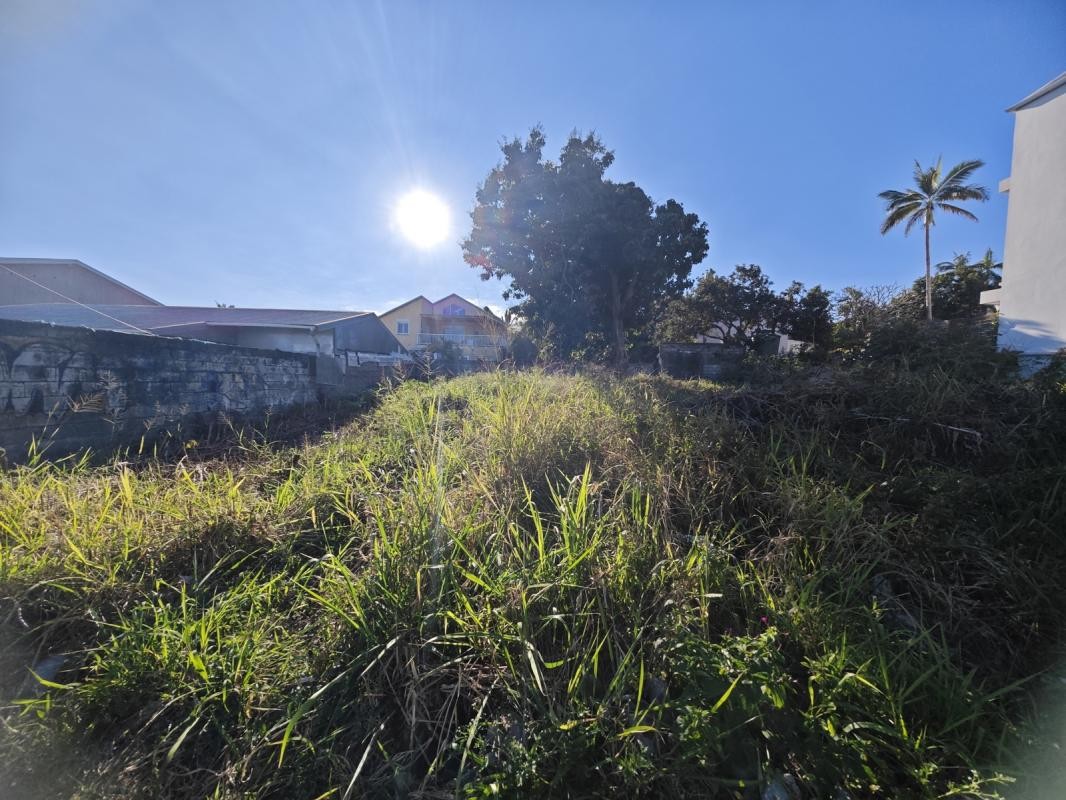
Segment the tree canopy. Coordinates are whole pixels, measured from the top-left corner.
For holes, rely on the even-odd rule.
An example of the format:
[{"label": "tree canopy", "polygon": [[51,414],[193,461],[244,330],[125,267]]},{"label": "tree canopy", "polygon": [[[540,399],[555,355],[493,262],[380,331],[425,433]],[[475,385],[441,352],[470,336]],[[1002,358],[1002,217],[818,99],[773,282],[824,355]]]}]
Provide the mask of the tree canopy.
[{"label": "tree canopy", "polygon": [[830,313],[832,296],[818,285],[807,290],[802,283],[794,282],[782,293],[774,292],[772,283],[758,264],[736,265],[731,275],[721,276],[711,270],[701,277],[692,291],[671,303],[662,319],[659,332],[660,339],[667,341],[689,341],[700,335],[708,335],[751,350],[768,334],[782,333],[827,348],[831,342],[832,324]]},{"label": "tree canopy", "polygon": [[831,293],[818,285],[806,289],[802,283],[795,281],[781,295],[781,308],[778,324],[778,331],[796,340],[810,343],[821,349],[827,349],[831,346],[833,329],[832,316],[833,299]]},{"label": "tree canopy", "polygon": [[[981,292],[1000,287],[1002,263],[996,261],[992,250],[988,249],[980,260],[972,262],[970,253],[958,254],[951,260],[937,264],[932,280],[933,303],[937,318],[947,320],[979,317],[985,314],[985,309],[980,303]],[[895,300],[900,314],[909,317],[920,317],[923,313],[924,278],[918,278],[910,289],[902,294]]]},{"label": "tree canopy", "polygon": [[707,226],[673,198],[657,206],[635,182],[619,183],[604,177],[615,157],[595,135],[570,134],[557,162],[544,159],[545,135],[535,127],[524,141],[515,138],[502,144],[503,161],[489,173],[477,193],[471,233],[463,243],[464,259],[487,280],[493,277],[510,281],[504,298],[521,301],[513,308],[533,334],[557,357],[613,358],[616,363],[625,363],[629,346],[647,337],[660,309],[690,286],[689,273],[707,255]]}]

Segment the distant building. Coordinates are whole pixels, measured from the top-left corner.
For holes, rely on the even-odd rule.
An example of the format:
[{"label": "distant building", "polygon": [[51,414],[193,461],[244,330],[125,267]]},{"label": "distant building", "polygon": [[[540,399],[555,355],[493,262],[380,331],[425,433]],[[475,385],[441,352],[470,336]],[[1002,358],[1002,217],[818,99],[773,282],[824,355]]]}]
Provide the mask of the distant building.
[{"label": "distant building", "polygon": [[[786,334],[773,331],[760,329],[756,331],[747,331],[748,337],[754,337],[757,343],[755,350],[762,355],[794,355],[810,349],[814,346],[811,342],[794,339]],[[699,334],[695,337],[694,342],[701,345],[724,345],[727,340],[732,340],[738,332],[745,332],[738,322],[730,323],[718,322],[711,325],[705,333]]]},{"label": "distant building", "polygon": [[346,311],[133,305],[48,303],[0,306],[0,319],[44,322],[58,325],[193,339],[253,348],[342,357],[357,363],[360,355],[401,355],[405,350],[374,313]]},{"label": "distant building", "polygon": [[1000,182],[1000,192],[1008,192],[1008,210],[1002,287],[981,293],[982,303],[997,307],[999,312],[999,343],[1001,348],[1016,350],[1025,355],[1047,355],[1066,347],[1066,76],[1065,72],[1007,110],[1015,114],[1015,124],[1011,176]]},{"label": "distant building", "polygon": [[0,258],[0,306],[33,304],[78,303],[159,306],[159,302],[76,259]]},{"label": "distant building", "polygon": [[379,316],[391,332],[410,352],[425,350],[433,345],[448,342],[460,348],[464,361],[495,363],[501,359],[508,345],[506,324],[489,310],[479,307],[456,294],[452,294],[434,302],[423,296],[416,297]]}]

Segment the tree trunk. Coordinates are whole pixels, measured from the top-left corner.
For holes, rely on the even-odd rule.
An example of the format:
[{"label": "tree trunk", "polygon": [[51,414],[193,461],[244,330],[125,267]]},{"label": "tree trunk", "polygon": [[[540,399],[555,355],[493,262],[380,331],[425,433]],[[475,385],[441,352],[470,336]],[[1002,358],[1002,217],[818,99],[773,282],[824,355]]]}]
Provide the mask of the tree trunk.
[{"label": "tree trunk", "polygon": [[615,365],[619,368],[625,367],[628,359],[627,355],[625,331],[623,326],[622,301],[621,293],[618,284],[617,276],[611,272],[611,309],[614,357]]},{"label": "tree trunk", "polygon": [[930,241],[930,221],[927,215],[924,228],[925,236],[925,300],[927,321],[933,322],[933,300],[931,270]]}]

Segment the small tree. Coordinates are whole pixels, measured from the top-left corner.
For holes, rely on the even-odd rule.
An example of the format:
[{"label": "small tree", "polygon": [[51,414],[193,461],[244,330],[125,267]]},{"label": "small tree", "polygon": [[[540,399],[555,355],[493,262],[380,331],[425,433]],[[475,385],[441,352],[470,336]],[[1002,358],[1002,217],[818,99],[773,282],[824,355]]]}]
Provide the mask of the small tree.
[{"label": "small tree", "polygon": [[660,323],[659,338],[664,341],[689,341],[698,336],[706,334],[720,338],[725,344],[736,344],[752,350],[764,335],[775,331],[782,316],[784,308],[782,297],[774,293],[771,282],[757,264],[737,265],[729,276],[722,277],[710,270],[700,278],[692,292],[669,305]]},{"label": "small tree", "polygon": [[874,330],[883,325],[894,315],[896,302],[899,292],[895,286],[881,285],[863,289],[851,286],[843,288],[834,298],[834,315],[836,320],[833,333],[834,345],[846,352],[854,352],[865,346]]},{"label": "small tree", "polygon": [[972,160],[959,163],[942,175],[940,158],[935,165],[925,170],[916,160],[913,177],[916,187],[905,190],[885,190],[878,195],[886,202],[886,215],[881,227],[882,236],[905,221],[904,234],[908,235],[915,224],[922,223],[925,236],[925,307],[927,320],[933,321],[933,291],[930,246],[930,232],[935,223],[935,214],[937,210],[977,221],[977,217],[967,210],[960,207],[957,203],[972,200],[987,202],[988,194],[984,187],[966,183],[975,171],[985,164],[980,160]]},{"label": "small tree", "polygon": [[815,347],[825,350],[831,346],[833,337],[833,324],[831,315],[832,295],[818,284],[806,291],[801,282],[794,282],[781,295],[781,315],[778,321],[778,331],[800,341],[812,343]]}]

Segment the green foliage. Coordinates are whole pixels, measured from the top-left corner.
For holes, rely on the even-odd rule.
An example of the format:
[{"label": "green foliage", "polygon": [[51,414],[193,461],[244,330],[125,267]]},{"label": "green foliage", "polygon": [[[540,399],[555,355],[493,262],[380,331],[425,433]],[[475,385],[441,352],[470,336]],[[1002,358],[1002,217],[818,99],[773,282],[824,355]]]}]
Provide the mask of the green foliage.
[{"label": "green foliage", "polygon": [[[789,783],[806,797],[903,798],[992,797],[1005,778],[994,768],[1028,675],[1046,666],[1059,639],[1064,568],[1066,407],[1061,382],[1019,383],[907,357],[745,389],[645,378],[500,372],[395,387],[364,418],[313,443],[274,449],[249,445],[239,458],[199,463],[36,464],[0,473],[0,601],[5,612],[1,751],[7,792],[20,797],[638,797],[749,798]],[[38,682],[24,668],[47,654],[64,654],[64,666]]]},{"label": "green foliage", "polygon": [[659,307],[689,286],[688,275],[707,253],[707,226],[673,199],[657,206],[635,183],[618,183],[604,177],[615,158],[595,135],[571,135],[556,162],[543,159],[545,136],[536,127],[525,141],[513,140],[502,145],[504,161],[491,171],[477,193],[472,232],[463,244],[464,259],[487,279],[494,277],[510,280],[504,296],[522,301],[513,308],[536,338],[548,343],[551,355],[565,359],[573,357],[602,360],[609,356],[624,364],[629,344],[646,338]]},{"label": "green foliage", "polygon": [[766,335],[784,333],[820,347],[828,347],[832,337],[831,296],[818,285],[806,291],[802,283],[794,282],[782,293],[774,292],[771,281],[757,264],[736,265],[731,275],[722,277],[711,270],[701,277],[692,291],[668,306],[660,322],[658,335],[660,340],[678,342],[691,341],[700,335],[710,334],[728,344],[739,345],[749,350],[754,349]]},{"label": "green foliage", "polygon": [[833,325],[831,314],[833,302],[831,293],[816,285],[806,290],[802,283],[794,282],[781,295],[782,308],[777,323],[778,330],[797,340],[810,343],[820,350],[827,350],[832,344]]},{"label": "green foliage", "polygon": [[459,373],[463,357],[461,347],[453,341],[435,341],[422,351],[423,356],[426,360],[425,371],[432,376],[454,376]]},{"label": "green foliage", "polygon": [[[969,253],[956,255],[954,259],[936,265],[936,272],[931,280],[936,319],[947,320],[979,318],[989,312],[980,303],[980,295],[984,291],[1000,287],[1002,264],[996,261],[990,248],[981,260],[973,262]],[[924,303],[925,280],[921,278],[916,280],[911,289],[894,299],[894,304],[898,314],[917,319],[925,316]]]},{"label": "green foliage", "polygon": [[512,336],[510,351],[510,356],[516,366],[521,368],[530,367],[537,363],[539,356],[539,350],[533,338],[522,334]]},{"label": "green foliage", "polygon": [[772,331],[781,311],[780,299],[772,290],[772,283],[757,264],[736,265],[731,275],[723,277],[710,270],[702,276],[690,293],[674,302],[668,307],[660,329],[660,338],[665,341],[692,341],[697,335],[708,334],[721,338],[723,342],[753,348],[763,335]]},{"label": "green foliage", "polygon": [[897,290],[889,286],[876,286],[863,289],[849,285],[840,291],[835,298],[834,310],[835,314],[835,321],[833,333],[833,341],[835,348],[849,357],[862,353],[874,331],[887,324],[895,317]]}]

